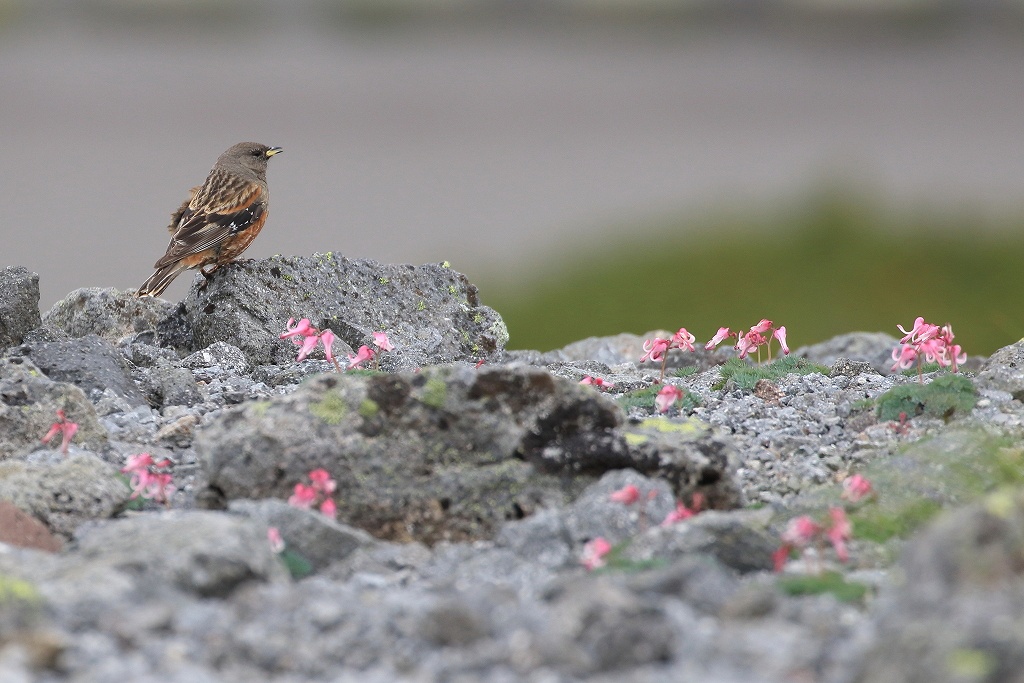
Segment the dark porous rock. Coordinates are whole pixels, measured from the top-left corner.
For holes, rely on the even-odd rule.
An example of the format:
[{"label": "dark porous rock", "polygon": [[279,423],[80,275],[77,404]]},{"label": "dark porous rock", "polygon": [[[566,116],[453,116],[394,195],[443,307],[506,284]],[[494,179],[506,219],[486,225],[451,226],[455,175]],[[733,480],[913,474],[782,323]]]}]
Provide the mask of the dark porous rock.
[{"label": "dark porous rock", "polygon": [[868,362],[878,373],[889,374],[893,361],[891,355],[893,348],[899,345],[899,340],[891,335],[880,332],[856,332],[838,336],[820,343],[799,348],[792,352],[794,356],[805,358],[815,363],[831,367],[838,359],[843,358],[850,360]]},{"label": "dark porous rock", "polygon": [[673,419],[657,417],[646,419],[626,429],[626,440],[631,456],[631,466],[646,474],[655,474],[669,482],[677,498],[690,504],[695,494],[701,496],[703,506],[716,509],[730,509],[743,506],[743,496],[735,478],[738,457],[735,448],[727,438],[715,434],[709,425],[695,418]]},{"label": "dark porous rock", "polygon": [[121,291],[111,288],[84,288],[75,290],[53,305],[43,317],[42,325],[59,330],[73,338],[89,335],[97,335],[114,344],[136,333],[155,329],[159,321],[168,315],[174,306],[168,302],[150,297],[137,298],[132,291]]},{"label": "dark porous rock", "polygon": [[1011,345],[999,349],[980,366],[975,382],[978,389],[987,389],[1007,392],[1019,401],[1024,401],[1024,339]]},{"label": "dark porous rock", "polygon": [[72,383],[82,389],[93,403],[98,403],[105,397],[119,399],[127,404],[127,409],[146,404],[145,397],[132,380],[130,371],[122,355],[112,343],[98,336],[89,335],[64,341],[30,343],[18,347],[18,352],[27,356],[46,376],[55,381]]},{"label": "dark porous rock", "polygon": [[20,266],[11,266],[0,270],[0,350],[21,344],[25,334],[31,330],[39,327],[41,323],[39,308],[39,276]]},{"label": "dark porous rock", "polygon": [[473,368],[467,365],[423,369],[420,373],[362,376],[329,374],[310,379],[291,394],[230,409],[197,434],[195,446],[209,486],[202,499],[208,505],[236,498],[287,497],[311,469],[324,467],[338,480],[339,519],[385,539],[430,541],[488,537],[499,522],[560,502],[590,481],[563,477],[564,472],[540,471],[529,463],[533,450],[556,449],[576,462],[594,458],[588,447],[611,439],[622,414],[614,404],[591,390],[531,368]]},{"label": "dark porous rock", "polygon": [[990,681],[1017,681],[1024,665],[1024,496],[1020,491],[994,493],[983,502],[945,515],[908,544],[890,585],[880,593],[875,611],[876,636],[873,647],[858,659],[862,670],[849,680],[871,683]]},{"label": "dark porous rock", "polygon": [[838,358],[831,364],[829,372],[829,377],[856,377],[863,374],[879,374],[877,370],[871,364],[866,361],[851,360],[846,358]]},{"label": "dark porous rock", "polygon": [[238,347],[219,341],[182,359],[181,363],[182,367],[192,370],[205,370],[216,369],[240,375],[248,374],[250,367],[244,354]]},{"label": "dark porous rock", "polygon": [[204,398],[192,373],[186,369],[162,360],[148,373],[146,385],[149,390],[148,395],[150,404],[156,407],[179,406],[193,406],[202,402]]},{"label": "dark porous rock", "polygon": [[[49,379],[27,358],[20,356],[0,358],[0,460],[24,457],[42,446],[41,439],[57,419],[57,410],[64,410],[67,420],[79,425],[72,442],[73,446],[81,446],[94,450],[101,450],[107,443],[107,431],[100,423],[95,409],[81,389],[74,385]],[[59,437],[53,445],[59,445]]]},{"label": "dark porous rock", "polygon": [[463,275],[443,265],[389,265],[327,253],[304,257],[274,257],[269,259],[236,262],[219,270],[211,283],[201,290],[195,284],[188,295],[158,327],[164,344],[189,354],[221,340],[240,348],[251,365],[293,362],[296,351],[291,341],[279,339],[289,318],[308,318],[318,329],[331,329],[341,342],[354,349],[373,343],[372,332],[385,331],[396,349],[382,356],[384,369],[410,369],[427,364],[485,358],[502,350],[509,335],[498,313],[480,303],[476,287]]},{"label": "dark porous rock", "polygon": [[737,511],[724,512],[707,511],[668,526],[654,528],[634,539],[624,554],[628,559],[643,563],[655,559],[671,561],[693,553],[700,553],[710,555],[729,568],[744,573],[773,569],[772,553],[779,547],[779,539],[769,534],[765,528],[766,517],[757,512]]},{"label": "dark porous rock", "polygon": [[373,537],[361,530],[337,522],[314,510],[297,508],[275,498],[261,501],[239,500],[230,502],[229,511],[249,518],[264,526],[277,528],[288,549],[297,553],[310,563],[314,572],[324,569],[334,562],[345,559],[358,549],[378,543]]},{"label": "dark porous rock", "polygon": [[60,459],[55,463],[27,463],[19,461],[0,462],[0,500],[6,500],[45,523],[53,533],[69,538],[77,528],[87,521],[108,518],[118,513],[128,501],[131,490],[119,477],[117,469],[91,454],[79,454]]}]

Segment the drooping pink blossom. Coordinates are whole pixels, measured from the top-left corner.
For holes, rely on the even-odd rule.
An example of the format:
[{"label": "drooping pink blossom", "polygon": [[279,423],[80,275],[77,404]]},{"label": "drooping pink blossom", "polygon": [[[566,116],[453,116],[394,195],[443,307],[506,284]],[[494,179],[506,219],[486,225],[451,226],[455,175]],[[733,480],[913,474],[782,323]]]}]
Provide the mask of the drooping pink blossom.
[{"label": "drooping pink blossom", "polygon": [[347,355],[348,360],[347,369],[352,369],[358,367],[364,363],[373,359],[376,355],[374,351],[367,346],[364,345],[360,347],[355,355],[349,354]]},{"label": "drooping pink blossom", "polygon": [[278,554],[282,553],[285,548],[285,544],[282,535],[277,527],[269,527],[267,531],[267,537],[270,548],[273,553]]},{"label": "drooping pink blossom", "polygon": [[315,336],[318,334],[318,330],[312,326],[309,319],[303,318],[296,324],[294,318],[289,318],[286,327],[286,331],[280,335],[281,339],[298,337]]},{"label": "drooping pink blossom", "polygon": [[635,485],[629,484],[620,489],[613,492],[609,497],[611,501],[621,503],[625,505],[631,505],[637,502],[640,498],[640,494],[639,490]]},{"label": "drooping pink blossom", "polygon": [[750,328],[750,332],[763,335],[767,332],[772,329],[773,325],[772,321],[767,319],[762,319],[758,324]]},{"label": "drooping pink blossom", "polygon": [[670,349],[670,341],[658,337],[649,340],[645,340],[643,347],[645,354],[641,357],[640,362],[644,362],[649,360],[653,362],[657,362],[663,360],[665,353]]},{"label": "drooping pink blossom", "polygon": [[677,400],[681,400],[685,394],[680,388],[673,385],[665,384],[655,397],[655,405],[659,413],[664,413],[668,411]]},{"label": "drooping pink blossom", "polygon": [[324,468],[318,468],[309,472],[308,476],[311,482],[313,489],[318,493],[325,495],[331,495],[336,489],[336,483],[331,477],[329,473]]},{"label": "drooping pink blossom", "polygon": [[693,494],[691,498],[691,507],[687,507],[682,501],[678,501],[675,509],[668,513],[659,526],[665,527],[670,526],[678,522],[691,518],[700,512],[704,502],[703,494],[698,492]]},{"label": "drooping pink blossom", "polygon": [[593,570],[604,566],[606,561],[605,558],[611,550],[611,545],[607,540],[602,537],[598,537],[585,544],[580,559],[581,564],[588,570]]},{"label": "drooping pink blossom", "polygon": [[307,509],[312,507],[316,501],[318,496],[316,489],[312,486],[306,485],[302,483],[298,483],[294,485],[293,493],[288,499],[288,504],[294,507],[303,508]]},{"label": "drooping pink blossom", "polygon": [[62,438],[61,443],[61,452],[66,455],[68,453],[70,442],[79,429],[78,424],[67,420],[65,413],[63,409],[56,410],[57,421],[52,424],[48,431],[41,440],[42,443],[49,443],[57,434],[61,434]]},{"label": "drooping pink blossom", "polygon": [[872,484],[868,479],[860,474],[854,474],[844,480],[842,484],[843,490],[841,497],[853,503],[857,503],[872,493]]},{"label": "drooping pink blossom", "polygon": [[778,340],[782,351],[786,356],[791,352],[787,344],[786,337],[787,331],[785,326],[781,326],[773,332],[774,338]]},{"label": "drooping pink blossom", "polygon": [[720,327],[716,334],[706,343],[704,348],[707,350],[712,350],[718,345],[726,339],[734,335],[728,327]]},{"label": "drooping pink blossom", "polygon": [[394,347],[390,341],[387,334],[382,331],[373,332],[374,343],[380,351],[387,352],[393,351]]},{"label": "drooping pink blossom", "polygon": [[849,557],[846,543],[852,536],[852,525],[847,518],[845,511],[842,507],[830,507],[830,514],[832,522],[830,527],[826,532],[827,537],[832,544],[840,561],[844,562],[848,561]]},{"label": "drooping pink blossom", "polygon": [[597,378],[587,375],[578,383],[585,385],[589,385],[594,386],[600,389],[608,389],[612,388],[616,385],[601,378]]},{"label": "drooping pink blossom", "polygon": [[672,337],[670,348],[677,348],[686,351],[693,352],[695,351],[694,346],[695,336],[687,331],[686,328],[680,328]]},{"label": "drooping pink blossom", "polygon": [[783,541],[793,546],[802,548],[808,545],[820,531],[821,527],[809,517],[805,515],[791,519],[782,535]]},{"label": "drooping pink blossom", "polygon": [[130,475],[129,482],[132,492],[130,499],[141,497],[163,503],[168,503],[170,497],[176,489],[172,481],[173,475],[168,470],[172,464],[169,459],[164,459],[156,463],[150,454],[144,453],[128,457],[128,462],[121,472]]},{"label": "drooping pink blossom", "polygon": [[333,499],[327,497],[320,506],[320,513],[332,519],[336,518],[337,510],[336,505]]}]

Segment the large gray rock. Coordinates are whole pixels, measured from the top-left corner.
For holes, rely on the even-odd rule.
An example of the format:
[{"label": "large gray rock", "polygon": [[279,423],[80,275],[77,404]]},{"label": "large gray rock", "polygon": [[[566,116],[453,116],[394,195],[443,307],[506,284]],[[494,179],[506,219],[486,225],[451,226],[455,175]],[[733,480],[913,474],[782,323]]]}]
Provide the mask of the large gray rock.
[{"label": "large gray rock", "polygon": [[27,343],[19,348],[19,352],[27,355],[40,370],[52,380],[74,384],[84,391],[91,401],[95,403],[106,397],[122,402],[129,408],[146,404],[146,399],[133,381],[124,358],[110,342],[98,336],[90,334],[83,337],[62,341]]},{"label": "large gray rock", "polygon": [[899,340],[891,335],[880,332],[855,332],[835,337],[817,344],[801,347],[794,351],[795,356],[805,358],[813,362],[830,367],[840,358],[870,363],[872,367],[880,373],[888,374],[893,364],[891,356],[893,348],[899,345]]},{"label": "large gray rock", "polygon": [[61,331],[72,338],[95,334],[114,344],[136,333],[155,329],[159,321],[173,310],[173,305],[168,302],[150,297],[136,298],[133,292],[107,288],[81,288],[73,291],[52,306],[50,310],[43,316],[42,323],[45,327]]},{"label": "large gray rock", "polygon": [[868,683],[954,682],[969,681],[1017,681],[1024,666],[1024,495],[1004,492],[991,495],[983,504],[976,504],[947,515],[909,543],[889,587],[878,598],[875,617],[877,633],[874,646],[860,659],[861,671],[852,680]]},{"label": "large gray rock", "polygon": [[397,350],[382,357],[384,368],[414,368],[422,365],[483,358],[502,350],[509,335],[498,313],[480,303],[477,290],[464,275],[442,265],[387,265],[368,260],[353,260],[331,253],[302,257],[282,257],[234,263],[218,271],[212,282],[200,290],[197,283],[174,311],[159,326],[162,342],[187,354],[200,350],[220,340],[240,348],[251,365],[292,362],[297,352],[291,341],[279,339],[289,318],[309,318],[315,327],[331,329],[341,342],[356,350],[360,345],[372,345],[372,332],[386,331]]},{"label": "large gray rock", "polygon": [[27,463],[19,461],[0,462],[0,500],[7,500],[49,526],[50,530],[67,538],[86,521],[109,518],[121,510],[129,499],[130,489],[118,475],[117,469],[91,454],[71,455],[54,463]]},{"label": "large gray rock", "polygon": [[[99,451],[107,444],[107,431],[99,422],[96,411],[81,389],[73,385],[48,379],[29,359],[19,356],[0,358],[0,460],[22,457],[42,447],[41,439],[57,419],[57,410],[64,410],[67,419],[79,425],[72,444]],[[59,435],[53,445],[59,446]]]},{"label": "large gray rock", "polygon": [[39,276],[20,266],[11,266],[0,270],[0,350],[20,344],[27,332],[40,326],[41,322],[39,307]]},{"label": "large gray rock", "polygon": [[1019,401],[1024,400],[1024,339],[998,350],[990,357],[982,363],[976,378],[976,386],[980,389],[987,389],[1007,392]]},{"label": "large gray rock", "polygon": [[[223,505],[224,499],[286,497],[311,469],[325,467],[338,481],[339,519],[387,539],[432,541],[487,537],[503,520],[520,518],[544,507],[559,504],[609,470],[631,467],[645,473],[663,475],[681,497],[710,486],[705,497],[725,506],[738,500],[724,453],[718,460],[723,469],[710,474],[710,460],[696,447],[665,447],[661,458],[653,440],[636,439],[637,450],[633,452],[620,428],[621,410],[600,393],[535,368],[454,366],[398,375],[325,375],[309,380],[291,395],[230,409],[197,434],[195,445],[207,480],[206,505]],[[707,438],[711,449],[724,449],[718,441]],[[686,453],[693,453],[691,465],[684,464]]]}]

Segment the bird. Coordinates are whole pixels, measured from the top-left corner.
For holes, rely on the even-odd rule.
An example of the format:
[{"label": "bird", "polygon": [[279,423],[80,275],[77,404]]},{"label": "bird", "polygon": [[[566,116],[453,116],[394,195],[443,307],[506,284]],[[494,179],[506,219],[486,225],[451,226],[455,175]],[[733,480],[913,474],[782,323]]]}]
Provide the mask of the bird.
[{"label": "bird", "polygon": [[201,286],[205,286],[217,269],[237,258],[257,236],[267,220],[269,195],[266,174],[269,159],[282,152],[282,148],[242,141],[220,155],[204,183],[190,190],[190,196],[172,216],[172,221],[168,228],[172,235],[165,254],[154,264],[155,272],[136,292],[137,297],[157,297],[184,270],[197,268],[206,279]]}]

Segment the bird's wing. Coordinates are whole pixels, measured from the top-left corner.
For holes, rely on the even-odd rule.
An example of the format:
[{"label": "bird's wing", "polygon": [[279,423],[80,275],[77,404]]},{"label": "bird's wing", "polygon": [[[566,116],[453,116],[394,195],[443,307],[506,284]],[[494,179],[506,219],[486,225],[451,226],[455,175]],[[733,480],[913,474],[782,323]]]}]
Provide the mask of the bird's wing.
[{"label": "bird's wing", "polygon": [[214,202],[212,207],[190,207],[191,215],[185,218],[174,233],[164,256],[155,264],[155,268],[160,268],[221,244],[231,236],[240,233],[258,222],[267,208],[263,189],[258,183],[247,184],[244,192],[235,194],[233,202]]},{"label": "bird's wing", "polygon": [[182,204],[171,216],[171,221],[168,227],[169,232],[173,235],[195,212],[191,204],[203,186],[201,185],[192,188],[189,193],[189,198],[185,200]]}]

